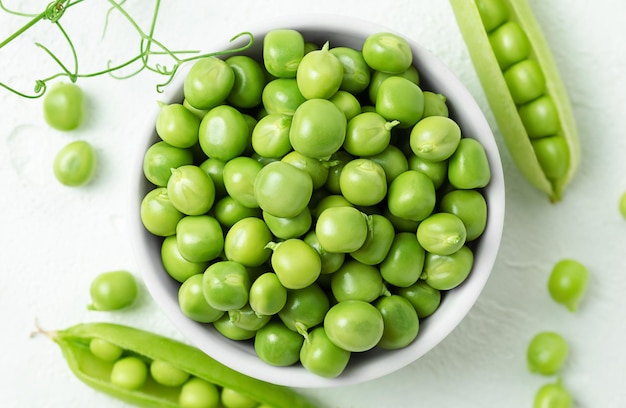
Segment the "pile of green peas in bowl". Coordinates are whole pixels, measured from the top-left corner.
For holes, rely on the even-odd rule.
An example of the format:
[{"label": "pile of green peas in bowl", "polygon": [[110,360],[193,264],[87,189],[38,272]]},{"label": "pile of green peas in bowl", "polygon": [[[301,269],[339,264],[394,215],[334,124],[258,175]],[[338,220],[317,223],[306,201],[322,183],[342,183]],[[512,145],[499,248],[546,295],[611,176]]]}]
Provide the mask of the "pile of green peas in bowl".
[{"label": "pile of green peas in bowl", "polygon": [[[135,222],[130,225],[144,279],[154,299],[189,341],[222,363],[245,374],[277,384],[299,387],[320,387],[353,384],[377,378],[402,368],[431,350],[459,324],[476,301],[489,276],[498,251],[504,219],[504,184],[498,149],[484,115],[467,90],[443,63],[410,39],[379,25],[343,17],[306,15],[271,21],[250,32],[256,41],[244,52],[201,60],[182,72],[162,99],[141,147],[131,201]],[[225,43],[211,49],[230,49],[234,45]]]}]

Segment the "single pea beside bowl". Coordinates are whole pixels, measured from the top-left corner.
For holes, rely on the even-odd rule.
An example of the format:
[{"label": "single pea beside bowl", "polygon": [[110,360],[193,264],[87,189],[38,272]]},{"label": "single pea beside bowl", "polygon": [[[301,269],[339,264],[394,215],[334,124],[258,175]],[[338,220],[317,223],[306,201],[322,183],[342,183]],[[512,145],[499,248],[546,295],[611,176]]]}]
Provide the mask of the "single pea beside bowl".
[{"label": "single pea beside bowl", "polygon": [[[186,66],[169,86],[142,139],[131,179],[130,229],[138,264],[147,288],[163,312],[192,344],[227,366],[249,376],[282,385],[313,388],[354,384],[378,378],[404,367],[433,349],[462,321],[477,300],[491,272],[499,249],[504,219],[504,182],[499,153],[487,120],[467,89],[442,62],[409,38],[374,23],[331,15],[302,15],[268,21],[249,30],[255,41],[250,48],[238,54],[253,58],[262,68],[269,58],[274,65],[264,66],[271,75],[246,61],[233,61],[234,79],[207,62]],[[366,40],[379,32],[402,38],[394,58],[386,58],[374,43],[366,46],[376,55],[365,72],[347,62],[339,71],[344,78],[355,72],[348,83],[336,80],[338,56],[327,55],[340,47],[342,59],[361,54]],[[304,39],[304,48],[319,53],[306,61],[308,76],[295,80],[297,67],[281,49],[267,50],[263,39],[276,31]],[[408,72],[407,77],[386,73],[380,96],[370,97],[375,71],[373,67]],[[208,84],[210,93],[186,77],[212,71],[216,82]],[[253,79],[250,92],[236,91],[238,74]],[[223,42],[206,45],[212,51],[235,48],[226,38]],[[397,94],[427,106],[418,107],[390,97]],[[293,70],[295,88],[279,84]],[[436,118],[415,130],[426,112]],[[217,136],[225,125],[230,128],[227,141]],[[319,75],[332,79],[319,86],[314,83]],[[203,135],[195,143],[193,132]],[[321,111],[324,120],[314,120]],[[327,357],[317,360],[318,351]]]}]

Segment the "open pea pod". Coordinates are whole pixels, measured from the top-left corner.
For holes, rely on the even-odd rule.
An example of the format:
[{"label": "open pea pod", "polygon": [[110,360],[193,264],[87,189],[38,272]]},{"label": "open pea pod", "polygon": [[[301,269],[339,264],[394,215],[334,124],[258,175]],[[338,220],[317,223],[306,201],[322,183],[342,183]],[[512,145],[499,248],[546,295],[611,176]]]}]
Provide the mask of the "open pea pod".
[{"label": "open pea pod", "polygon": [[526,0],[450,0],[459,28],[468,47],[470,56],[508,150],[517,167],[531,184],[548,195],[552,202],[559,201],[567,184],[571,181],[580,160],[580,150],[576,125],[567,93],[549,47],[531,9]]},{"label": "open pea pod", "polygon": [[131,327],[109,323],[86,323],[76,325],[66,329],[52,332],[44,332],[60,346],[70,368],[81,381],[96,389],[119,399],[141,407],[175,408],[180,406],[178,401],[181,387],[164,386],[149,377],[140,389],[130,390],[113,384],[110,380],[114,362],[108,362],[97,357],[90,351],[89,342],[95,338],[106,341],[123,349],[125,355],[137,356],[147,362],[158,360],[168,362],[192,376],[202,379],[217,386],[232,389],[260,403],[279,408],[312,408],[317,405],[288,387],[272,384],[246,376],[221,364],[198,349],[172,339]]}]

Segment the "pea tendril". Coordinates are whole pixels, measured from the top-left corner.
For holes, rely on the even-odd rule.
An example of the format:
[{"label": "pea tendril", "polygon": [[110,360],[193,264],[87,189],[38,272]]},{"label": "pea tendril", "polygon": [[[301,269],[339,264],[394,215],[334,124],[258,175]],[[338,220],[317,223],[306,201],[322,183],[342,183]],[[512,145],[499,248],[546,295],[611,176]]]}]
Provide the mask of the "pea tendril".
[{"label": "pea tendril", "polygon": [[[103,37],[106,33],[111,13],[116,12],[129,22],[140,38],[138,54],[120,63],[115,63],[109,60],[105,69],[89,72],[80,72],[79,67],[79,58],[72,39],[60,22],[66,11],[85,0],[54,0],[46,6],[45,10],[38,14],[32,14],[10,9],[0,0],[0,10],[16,16],[31,18],[26,24],[0,43],[0,49],[19,37],[25,32],[36,24],[43,20],[47,20],[57,27],[65,41],[71,53],[71,62],[63,61],[50,49],[40,42],[35,42],[35,46],[42,50],[58,67],[59,71],[47,77],[35,80],[34,93],[26,93],[12,87],[4,82],[0,82],[0,87],[23,97],[32,99],[41,97],[45,94],[48,82],[61,77],[66,77],[72,82],[76,82],[80,78],[91,78],[107,74],[117,79],[125,79],[130,78],[146,70],[165,77],[163,81],[156,85],[157,92],[161,93],[172,81],[181,66],[187,63],[204,58],[241,52],[251,47],[255,41],[252,34],[248,32],[243,32],[236,35],[231,39],[231,43],[236,41],[242,37],[247,37],[247,42],[240,46],[227,50],[202,54],[199,50],[172,50],[155,37],[156,24],[159,13],[161,0],[156,0],[150,25],[148,30],[144,31],[124,7],[125,0],[107,0],[110,6],[106,16]],[[153,62],[152,57],[166,58],[171,60],[169,64]],[[124,73],[120,71],[136,66],[130,73]]]}]

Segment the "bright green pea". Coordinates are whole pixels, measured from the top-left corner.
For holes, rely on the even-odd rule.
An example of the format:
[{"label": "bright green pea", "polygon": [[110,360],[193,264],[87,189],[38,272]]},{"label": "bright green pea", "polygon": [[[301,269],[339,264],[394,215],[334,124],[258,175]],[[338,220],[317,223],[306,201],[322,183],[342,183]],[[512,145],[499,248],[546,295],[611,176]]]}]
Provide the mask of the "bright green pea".
[{"label": "bright green pea", "polygon": [[231,261],[219,261],[209,266],[204,273],[202,287],[204,295],[209,305],[216,309],[225,311],[242,308],[248,301],[248,296],[250,285],[250,281],[247,270],[242,264]]},{"label": "bright green pea", "polygon": [[261,275],[252,283],[249,295],[249,303],[252,309],[259,315],[272,315],[276,314],[285,306],[287,299],[287,289],[283,286],[275,273],[271,272],[266,272]]},{"label": "bright green pea", "polygon": [[366,215],[354,207],[332,207],[324,210],[319,216],[315,228],[316,235],[322,248],[329,252],[341,252],[348,253],[356,251],[364,244],[368,234],[368,219]]},{"label": "bright green pea", "polygon": [[369,35],[364,42],[362,49],[362,54],[365,61],[372,69],[393,74],[397,74],[406,71],[411,65],[413,60],[413,56],[411,48],[405,38],[392,33],[380,32]]},{"label": "bright green pea", "polygon": [[203,289],[203,273],[198,273],[187,278],[180,286],[178,292],[178,300],[179,306],[183,314],[192,320],[202,323],[211,323],[222,317],[225,311],[216,309],[209,305],[204,296]]},{"label": "bright green pea", "polygon": [[259,206],[256,199],[254,187],[255,179],[263,167],[263,165],[253,158],[245,156],[239,156],[230,160],[225,163],[223,172],[224,184],[225,189],[228,195],[245,207],[250,208],[258,208]]},{"label": "bright green pea", "polygon": [[171,175],[171,169],[186,165],[193,164],[193,154],[190,149],[185,149],[172,146],[163,141],[159,141],[149,147],[144,156],[143,163],[143,169],[146,179],[157,186],[165,187]]},{"label": "bright green pea", "polygon": [[384,329],[382,337],[377,345],[379,347],[390,350],[403,348],[407,346],[416,338],[419,331],[419,319],[416,311],[410,302],[402,296],[396,295],[382,296],[374,304],[381,314],[384,324]]},{"label": "bright green pea", "polygon": [[281,320],[289,329],[302,335],[306,335],[308,329],[316,326],[323,322],[324,318],[328,311],[330,304],[327,294],[316,282],[307,287],[295,290],[288,290],[286,304],[280,311],[278,315]]},{"label": "bright green pea", "polygon": [[229,196],[226,196],[215,203],[213,211],[216,219],[226,228],[232,227],[236,222],[249,217],[261,218],[261,210],[258,208],[251,208],[243,206],[240,202]]},{"label": "bright green pea", "polygon": [[293,115],[297,109],[306,99],[301,93],[299,89],[295,78],[278,78],[269,82],[264,88],[262,95],[263,105],[268,114],[280,114]]},{"label": "bright green pea", "polygon": [[618,206],[619,211],[624,219],[626,219],[626,192],[621,195]]},{"label": "bright green pea", "polygon": [[121,359],[115,362],[112,368],[110,376],[110,382],[119,387],[130,390],[136,390],[142,387],[146,382],[148,375],[148,369],[145,362],[137,357],[129,356]]},{"label": "bright green pea", "polygon": [[530,372],[545,375],[552,375],[558,373],[561,369],[567,357],[569,350],[566,340],[558,333],[550,331],[544,331],[536,334],[529,343],[527,349],[527,365]]},{"label": "bright green pea", "polygon": [[533,408],[572,408],[574,405],[573,399],[571,394],[562,384],[560,379],[553,383],[549,383],[540,387],[535,396],[533,404]]},{"label": "bright green pea", "polygon": [[162,140],[175,147],[184,148],[188,148],[194,146],[198,141],[200,121],[197,116],[182,105],[177,103],[167,105],[163,105],[158,115],[156,123],[156,131]]},{"label": "bright green pea", "polygon": [[338,90],[329,100],[332,102],[343,112],[346,117],[348,121],[350,120],[361,112],[361,106],[359,100],[352,94],[346,91]]},{"label": "bright green pea", "polygon": [[224,245],[224,237],[221,225],[217,219],[208,215],[200,215],[198,216],[187,216],[180,220],[177,225],[176,230],[177,243],[179,251],[184,258],[192,262],[207,262],[216,258],[222,253]]},{"label": "bright green pea", "polygon": [[394,121],[388,121],[382,116],[375,112],[364,112],[350,119],[347,124],[346,135],[344,142],[343,147],[347,152],[355,156],[373,156],[383,152],[387,147],[391,139],[391,130],[400,122]]},{"label": "bright green pea", "polygon": [[509,16],[508,8],[504,0],[476,0],[476,5],[486,31],[490,32],[499,26],[507,20]]},{"label": "bright green pea", "polygon": [[568,172],[570,157],[567,142],[562,135],[555,135],[531,140],[532,145],[540,165],[545,175],[548,179],[557,180],[564,176]]},{"label": "bright green pea", "polygon": [[328,337],[323,327],[319,326],[312,330],[305,339],[300,352],[300,362],[308,371],[325,378],[336,378],[345,370],[351,357],[351,353],[335,345]]},{"label": "bright green pea", "polygon": [[52,128],[63,131],[70,131],[78,128],[84,119],[85,113],[85,98],[82,89],[73,83],[64,83],[60,82],[51,87],[46,93],[43,102],[43,111],[45,120]]},{"label": "bright green pea", "polygon": [[202,150],[207,157],[217,159],[225,162],[242,154],[245,150],[249,143],[249,127],[243,115],[237,110],[231,106],[227,105],[220,105],[210,110],[203,118],[199,130],[199,143]]},{"label": "bright green pea", "polygon": [[256,331],[252,330],[248,330],[235,325],[230,318],[228,313],[224,313],[224,315],[217,320],[213,322],[213,325],[216,330],[225,337],[232,340],[238,341],[242,341],[249,340],[255,337]]},{"label": "bright green pea", "polygon": [[343,68],[343,76],[340,89],[348,92],[354,95],[358,94],[365,90],[369,85],[371,76],[369,67],[365,61],[361,52],[357,50],[347,47],[336,47],[330,49],[330,52],[337,57]]},{"label": "bright green pea", "polygon": [[254,408],[258,406],[258,402],[247,396],[231,388],[226,387],[222,389],[221,400],[222,404],[224,408]]},{"label": "bright green pea", "polygon": [[428,176],[418,171],[412,170],[407,170],[396,177],[389,186],[388,193],[387,202],[389,210],[395,216],[414,221],[421,221],[431,214],[434,209],[436,202],[436,194],[433,182]]},{"label": "bright green pea", "polygon": [[102,360],[109,362],[113,362],[119,359],[123,353],[123,348],[106,340],[98,338],[92,338],[89,343],[89,348],[92,354]]},{"label": "bright green pea", "polygon": [[421,246],[428,252],[441,255],[450,255],[459,250],[466,243],[466,229],[462,220],[454,214],[442,212],[440,213],[434,213],[429,216],[420,223],[417,230],[417,238]]},{"label": "bright green pea", "polygon": [[379,86],[375,102],[376,111],[389,121],[397,120],[399,122],[398,127],[403,128],[409,128],[416,124],[423,116],[424,104],[424,98],[423,93],[420,87],[409,80],[399,76],[391,76],[383,81]]},{"label": "bright green pea", "polygon": [[253,310],[249,304],[247,304],[241,308],[229,310],[228,313],[230,319],[234,325],[243,329],[252,331],[256,331],[267,324],[270,320],[272,316],[258,314]]},{"label": "bright green pea", "polygon": [[381,275],[385,281],[392,285],[399,287],[407,287],[413,285],[422,275],[426,253],[419,243],[415,234],[408,232],[399,232],[395,236],[387,255],[379,267]]},{"label": "bright green pea", "polygon": [[491,172],[486,152],[483,146],[476,139],[470,138],[462,138],[457,149],[449,159],[448,170],[448,179],[453,186],[458,189],[473,189],[485,187],[489,182],[491,178]]},{"label": "bright green pea", "polygon": [[263,212],[263,218],[273,235],[280,239],[284,239],[297,238],[302,236],[310,230],[312,223],[312,218],[311,213],[308,207],[304,207],[306,208],[299,214],[294,217],[286,218],[276,217],[266,212]]},{"label": "bright green pea", "polygon": [[255,152],[263,157],[274,158],[280,158],[292,150],[289,140],[289,132],[292,120],[292,116],[285,114],[273,113],[275,114],[269,114],[259,120],[252,133],[252,146]]},{"label": "bright green pea", "polygon": [[88,142],[82,141],[74,141],[66,145],[56,154],[53,165],[53,172],[58,181],[64,185],[73,187],[83,185],[87,183],[93,178],[96,168],[96,155],[94,149]]},{"label": "bright green pea", "polygon": [[222,60],[216,57],[208,57],[199,60],[193,65],[184,80],[183,89],[184,96],[188,103],[197,109],[209,110],[224,102],[231,92],[233,88],[235,80],[235,75],[232,69]]},{"label": "bright green pea", "polygon": [[88,307],[89,310],[107,311],[123,309],[134,303],[137,297],[138,289],[137,283],[135,277],[127,271],[122,270],[118,271],[105,272],[100,274],[94,278],[90,286],[91,303]]},{"label": "bright green pea", "polygon": [[295,364],[299,359],[300,350],[304,341],[304,337],[300,334],[289,329],[284,323],[279,320],[273,320],[257,331],[254,341],[254,347],[256,352],[260,359],[269,364],[275,366],[289,366]]},{"label": "bright green pea", "polygon": [[486,227],[487,219],[487,205],[484,197],[478,190],[454,190],[445,194],[441,199],[439,205],[440,211],[450,213],[455,215],[461,219],[466,229],[466,241],[473,241],[482,235]]},{"label": "bright green pea", "polygon": [[370,303],[359,300],[349,300],[335,304],[329,309],[324,319],[324,328],[330,340],[339,347],[347,351],[354,352],[363,352],[371,349],[375,347],[383,336],[384,328],[384,322],[381,314],[377,308]]},{"label": "bright green pea", "polygon": [[544,95],[526,104],[519,107],[518,112],[527,133],[530,138],[537,138],[554,135],[560,130],[560,121],[558,112],[551,97],[547,95]]},{"label": "bright green pea", "polygon": [[263,220],[255,217],[248,217],[236,222],[228,231],[225,237],[224,252],[228,260],[240,263],[249,267],[259,266],[266,262],[270,258],[272,251],[265,246],[273,240],[271,232]]},{"label": "bright green pea", "polygon": [[369,101],[373,104],[377,103],[376,102],[377,96],[380,85],[384,80],[392,76],[399,76],[407,79],[417,85],[419,85],[420,81],[419,73],[414,66],[410,66],[407,70],[401,73],[397,74],[392,74],[384,72],[378,71],[374,71],[372,74],[370,84],[368,90]]},{"label": "bright green pea", "polygon": [[412,129],[410,135],[410,147],[414,154],[426,160],[436,162],[448,159],[456,150],[461,139],[461,131],[459,126],[456,122],[449,118],[444,116],[432,116],[420,120]]},{"label": "bright green pea", "polygon": [[204,272],[209,262],[193,262],[189,261],[183,257],[178,248],[176,235],[172,235],[165,238],[161,246],[161,260],[164,268],[169,275],[178,282],[184,282],[192,276]]},{"label": "bright green pea", "polygon": [[441,255],[430,253],[426,253],[422,278],[432,287],[439,290],[449,290],[455,288],[465,281],[472,269],[474,261],[474,256],[472,250],[467,246],[463,246],[457,251],[450,255]]},{"label": "bright green pea", "polygon": [[276,29],[267,33],[263,40],[263,60],[266,70],[272,75],[279,78],[294,78],[299,65],[305,54],[304,47],[305,42],[302,34],[295,30],[287,29]]},{"label": "bright green pea", "polygon": [[421,319],[429,316],[436,311],[440,304],[442,296],[440,291],[432,287],[422,280],[418,280],[415,284],[404,288],[400,288],[397,290],[397,294],[407,299],[415,309],[419,318]]},{"label": "bright green pea", "polygon": [[343,263],[345,259],[345,253],[329,252],[323,249],[320,244],[316,234],[314,230],[311,230],[305,235],[304,240],[306,242],[310,245],[317,251],[321,261],[321,274],[330,274],[336,271],[340,268]]},{"label": "bright green pea", "polygon": [[312,194],[313,188],[313,184],[311,176],[306,172],[287,163],[280,161],[276,161],[267,165],[260,170],[254,182],[254,191],[257,202],[261,209],[277,217],[289,218],[294,217],[301,213],[308,204]]},{"label": "bright green pea", "polygon": [[308,99],[320,98],[325,99],[329,99],[338,91],[343,79],[343,66],[337,57],[333,54],[329,52],[329,44],[327,41],[320,50],[315,50],[308,53],[303,57],[297,69],[296,78],[299,88],[303,96]]},{"label": "bright green pea", "polygon": [[185,216],[185,215],[174,206],[170,199],[166,187],[157,187],[146,194],[142,200],[140,207],[140,217],[145,228],[152,234],[165,237],[175,234],[177,222]]},{"label": "bright green pea", "polygon": [[174,207],[184,214],[191,215],[199,215],[207,213],[213,205],[215,198],[215,187],[210,177],[201,169],[197,166],[193,165],[185,165],[172,170],[172,174],[167,184],[167,193],[170,201]]},{"label": "bright green pea", "polygon": [[395,178],[409,169],[408,161],[404,153],[399,148],[392,144],[389,144],[382,152],[372,156],[368,156],[367,158],[382,166],[384,170],[388,184],[392,182]]},{"label": "bright green pea", "polygon": [[150,373],[153,379],[158,383],[165,386],[172,387],[180,386],[187,381],[189,377],[189,373],[175,366],[169,362],[160,360],[153,360],[150,365]]},{"label": "bright green pea", "polygon": [[521,105],[536,99],[544,93],[546,88],[546,81],[540,66],[534,59],[525,59],[511,66],[503,73],[505,81],[515,104]]},{"label": "bright green pea", "polygon": [[257,61],[250,57],[242,55],[236,55],[230,57],[225,60],[226,64],[230,67],[234,75],[234,81],[233,86],[227,98],[229,103],[238,108],[252,108],[258,106],[261,102],[263,89],[267,81],[264,69]]},{"label": "bright green pea", "polygon": [[331,275],[331,290],[336,300],[340,302],[348,300],[359,300],[371,302],[384,294],[388,294],[388,291],[383,282],[382,277],[377,267],[371,265],[367,265],[355,260],[347,260],[339,269]]},{"label": "bright green pea", "polygon": [[197,377],[193,377],[184,384],[182,385],[179,396],[178,401],[180,408],[218,408],[220,405],[220,391],[216,385]]},{"label": "bright green pea", "polygon": [[342,170],[346,163],[354,159],[354,157],[341,148],[340,150],[332,154],[326,163],[328,163],[329,168],[329,172],[326,181],[324,185],[325,189],[332,195],[340,195],[341,193],[339,182]]},{"label": "bright green pea", "polygon": [[378,265],[385,259],[392,245],[395,235],[395,230],[391,221],[382,215],[376,214],[370,215],[370,231],[363,245],[357,250],[350,253],[351,257],[362,263],[369,265]]},{"label": "bright green pea", "polygon": [[343,112],[333,103],[325,99],[311,99],[306,101],[299,106],[294,114],[289,135],[289,139],[293,149],[307,156],[322,159],[327,159],[341,147],[344,141],[347,124],[347,119]]},{"label": "bright green pea", "polygon": [[488,35],[489,40],[495,56],[501,69],[505,70],[510,66],[525,59],[529,56],[531,49],[530,43],[526,34],[517,22],[513,21],[508,21],[500,26]]},{"label": "bright green pea", "polygon": [[557,262],[554,266],[550,274],[548,282],[548,290],[550,295],[557,303],[565,305],[570,312],[575,312],[586,291],[589,274],[588,270],[584,265],[577,261],[572,259],[564,259]]},{"label": "bright green pea", "polygon": [[424,91],[424,107],[423,118],[434,116],[440,116],[449,117],[449,112],[448,107],[446,103],[446,99],[445,95],[428,91]]},{"label": "bright green pea", "polygon": [[315,218],[319,218],[319,216],[325,209],[333,207],[354,207],[345,197],[340,194],[330,194],[323,197],[316,203],[313,211]]},{"label": "bright green pea", "polygon": [[346,163],[341,173],[339,182],[341,192],[346,199],[354,205],[369,206],[380,203],[385,197],[387,193],[387,185],[386,176],[384,170],[380,165],[373,161],[365,158],[359,158]]},{"label": "bright green pea", "polygon": [[299,152],[295,151],[292,151],[282,157],[281,161],[288,163],[304,171],[310,175],[313,183],[313,189],[316,190],[323,186],[326,182],[328,178],[330,165],[324,161],[306,156]]},{"label": "bright green pea", "polygon": [[432,162],[419,157],[413,154],[408,157],[408,169],[418,171],[423,173],[429,177],[433,183],[435,189],[439,189],[447,179],[448,163],[447,161]]},{"label": "bright green pea", "polygon": [[316,250],[302,240],[293,238],[269,246],[273,251],[271,258],[271,264],[275,273],[284,287],[288,289],[301,289],[310,285],[317,280],[321,272],[321,260]]}]

